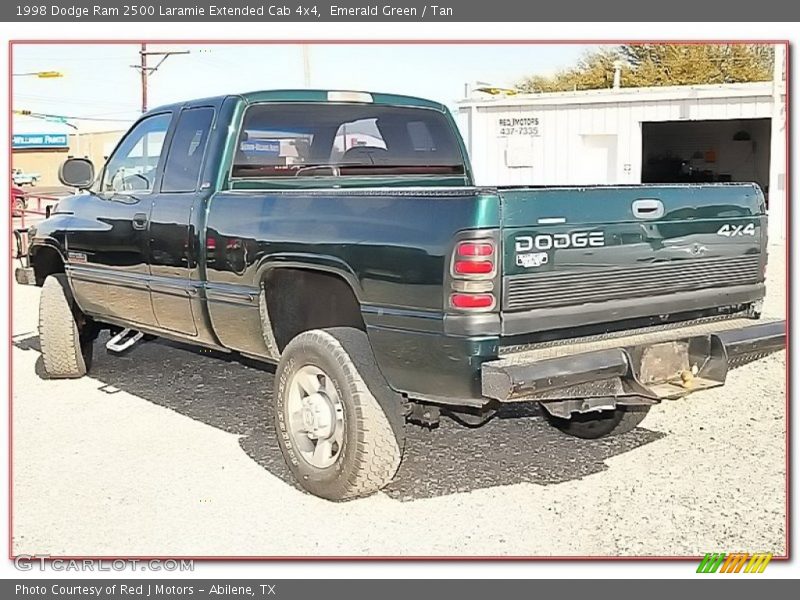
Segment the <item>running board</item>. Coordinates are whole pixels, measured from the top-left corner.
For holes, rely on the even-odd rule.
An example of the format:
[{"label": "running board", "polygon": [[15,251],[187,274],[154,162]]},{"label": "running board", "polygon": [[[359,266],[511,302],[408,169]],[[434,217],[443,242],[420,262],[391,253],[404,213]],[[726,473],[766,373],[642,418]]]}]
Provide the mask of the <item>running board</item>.
[{"label": "running board", "polygon": [[143,333],[135,331],[129,328],[126,328],[111,338],[106,344],[107,350],[117,353],[123,352],[129,349],[143,338]]}]

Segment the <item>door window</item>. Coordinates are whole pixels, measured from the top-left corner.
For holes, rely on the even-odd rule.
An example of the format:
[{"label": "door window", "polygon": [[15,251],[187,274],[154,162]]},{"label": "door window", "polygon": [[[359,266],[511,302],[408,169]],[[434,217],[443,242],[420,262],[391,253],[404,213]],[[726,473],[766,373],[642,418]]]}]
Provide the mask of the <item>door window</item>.
[{"label": "door window", "polygon": [[170,147],[165,166],[164,177],[161,188],[162,192],[190,192],[196,190],[208,138],[214,115],[214,109],[209,107],[188,109],[181,113]]},{"label": "door window", "polygon": [[151,192],[153,188],[166,134],[171,120],[171,114],[165,113],[146,118],[139,122],[123,140],[107,163],[101,187],[102,191],[118,193],[133,192]]}]

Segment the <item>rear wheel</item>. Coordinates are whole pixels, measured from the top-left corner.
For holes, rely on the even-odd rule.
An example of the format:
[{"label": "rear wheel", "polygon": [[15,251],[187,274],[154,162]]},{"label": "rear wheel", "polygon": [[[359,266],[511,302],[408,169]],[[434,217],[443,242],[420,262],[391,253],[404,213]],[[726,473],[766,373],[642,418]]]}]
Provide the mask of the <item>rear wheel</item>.
[{"label": "rear wheel", "polygon": [[95,337],[94,326],[76,305],[64,273],[48,275],[41,290],[39,313],[39,331],[41,348],[45,372],[50,378],[77,378],[85,375],[91,366],[93,354],[93,344]]},{"label": "rear wheel", "polygon": [[342,500],[372,494],[391,482],[400,464],[404,443],[404,421],[401,398],[390,389],[377,369],[366,334],[360,330],[344,327],[307,331],[298,335],[284,349],[276,374],[277,388],[275,392],[275,421],[279,444],[288,466],[302,487],[313,494],[331,500]]},{"label": "rear wheel", "polygon": [[570,436],[586,439],[596,439],[608,436],[624,434],[631,431],[639,425],[649,412],[650,406],[622,406],[612,410],[606,410],[598,412],[576,413],[569,419],[553,416],[545,408],[544,412],[551,425]]}]

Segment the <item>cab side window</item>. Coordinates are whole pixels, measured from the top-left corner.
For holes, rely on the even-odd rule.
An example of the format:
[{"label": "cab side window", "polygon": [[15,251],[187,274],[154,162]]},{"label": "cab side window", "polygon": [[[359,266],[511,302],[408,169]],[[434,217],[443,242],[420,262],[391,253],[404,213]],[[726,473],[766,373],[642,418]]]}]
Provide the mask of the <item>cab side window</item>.
[{"label": "cab side window", "polygon": [[206,146],[214,116],[214,108],[189,108],[182,111],[171,143],[166,162],[164,176],[161,188],[161,192],[191,192],[197,189]]},{"label": "cab side window", "polygon": [[166,113],[148,117],[139,122],[123,140],[107,163],[101,187],[101,191],[118,193],[131,192],[149,192],[153,190],[159,162],[162,154],[165,137],[171,121],[171,114]]}]

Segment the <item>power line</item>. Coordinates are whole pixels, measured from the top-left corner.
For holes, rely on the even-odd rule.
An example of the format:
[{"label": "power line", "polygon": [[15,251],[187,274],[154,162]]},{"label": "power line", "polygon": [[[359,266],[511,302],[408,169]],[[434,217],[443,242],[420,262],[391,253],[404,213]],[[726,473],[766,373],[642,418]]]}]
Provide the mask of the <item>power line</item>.
[{"label": "power line", "polygon": [[126,119],[118,118],[107,118],[99,116],[93,117],[69,115],[60,115],[45,113],[22,109],[15,109],[11,112],[16,115],[38,119],[53,120],[53,121],[62,122],[66,120],[91,121],[97,121],[130,122],[135,119],[135,117]]},{"label": "power line", "polygon": [[99,116],[95,117],[68,116],[67,116],[65,118],[74,120],[93,121],[104,121],[125,122],[129,123],[137,118],[136,117],[128,118],[108,118]]}]

